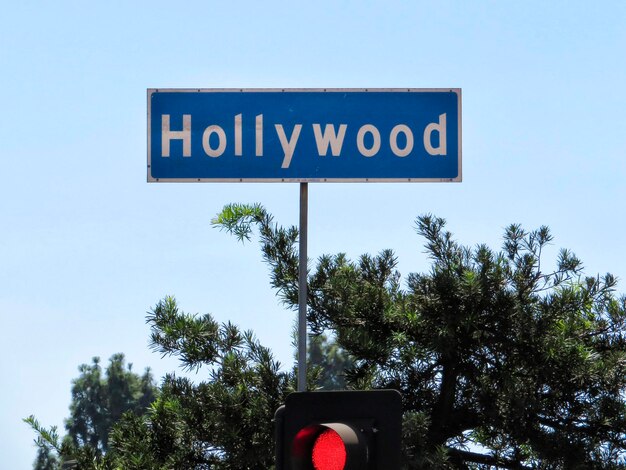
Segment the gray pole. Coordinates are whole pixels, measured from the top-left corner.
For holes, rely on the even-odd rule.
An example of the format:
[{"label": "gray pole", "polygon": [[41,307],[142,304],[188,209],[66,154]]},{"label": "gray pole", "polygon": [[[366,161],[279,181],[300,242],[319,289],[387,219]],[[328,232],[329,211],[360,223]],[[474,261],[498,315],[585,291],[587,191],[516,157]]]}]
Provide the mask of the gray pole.
[{"label": "gray pole", "polygon": [[307,243],[308,221],[308,183],[300,183],[300,215],[299,238],[299,293],[298,300],[299,306],[298,329],[298,391],[302,392],[307,390],[306,376],[307,368],[306,362],[307,354],[307,267]]}]

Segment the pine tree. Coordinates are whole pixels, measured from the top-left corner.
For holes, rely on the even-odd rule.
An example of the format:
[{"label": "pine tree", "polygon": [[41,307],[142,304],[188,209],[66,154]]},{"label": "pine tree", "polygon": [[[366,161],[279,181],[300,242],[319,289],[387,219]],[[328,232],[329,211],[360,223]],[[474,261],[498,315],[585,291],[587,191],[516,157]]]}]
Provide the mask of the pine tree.
[{"label": "pine tree", "polygon": [[[505,231],[502,251],[494,251],[483,244],[473,248],[460,245],[445,228],[445,220],[428,215],[416,219],[417,233],[424,238],[432,264],[429,273],[409,274],[403,289],[394,253],[388,249],[375,256],[365,255],[353,262],[343,254],[321,256],[308,279],[308,321],[315,333],[333,331],[338,343],[356,362],[347,375],[348,388],[396,388],[403,393],[405,411],[405,455],[407,468],[455,467],[542,468],[625,468],[626,434],[626,299],[615,295],[616,280],[612,275],[584,277],[581,262],[567,249],[560,252],[553,269],[547,269],[543,251],[553,241],[547,226],[529,232],[513,224]],[[228,205],[213,222],[242,240],[251,238],[252,228],[258,227],[263,255],[271,270],[271,283],[287,306],[295,309],[298,296],[297,255],[297,228],[280,228],[262,206]]]},{"label": "pine tree", "polygon": [[103,374],[99,357],[94,357],[91,364],[82,364],[79,368],[80,375],[72,381],[72,397],[70,407],[70,415],[65,424],[67,433],[62,439],[55,426],[48,429],[41,426],[34,416],[24,419],[38,435],[36,441],[38,452],[34,465],[35,470],[55,470],[63,468],[63,463],[74,460],[83,468],[109,468],[109,462],[104,457],[108,449],[109,435],[114,424],[126,413],[139,416],[147,412],[149,406],[156,397],[157,388],[149,368],[140,376],[132,371],[132,364],[126,365],[124,354],[114,354]]},{"label": "pine tree", "polygon": [[[432,264],[427,272],[399,276],[396,256],[390,249],[352,261],[344,254],[320,256],[308,276],[308,319],[313,335],[331,334],[342,357],[349,361],[344,377],[346,389],[395,388],[403,394],[403,469],[626,469],[626,297],[615,294],[616,282],[612,275],[585,277],[581,262],[570,251],[562,250],[551,268],[543,252],[553,239],[546,226],[529,232],[514,224],[505,230],[503,248],[497,252],[484,245],[465,247],[454,240],[442,219],[427,215],[416,219],[417,232],[423,239]],[[273,414],[295,388],[295,368],[285,370],[250,332],[244,332],[230,323],[219,325],[211,315],[191,315],[181,311],[173,297],[160,301],[148,315],[152,347],[159,353],[179,357],[184,367],[204,374],[197,382],[170,374],[164,381],[159,396],[144,416],[126,412],[113,428],[107,453],[81,468],[267,470],[273,468]],[[263,256],[270,269],[270,281],[288,308],[296,309],[298,296],[297,229],[278,226],[262,206],[229,205],[213,223],[245,241],[257,227]],[[309,368],[309,390],[323,384],[323,366]],[[315,345],[310,356],[320,358]]]}]

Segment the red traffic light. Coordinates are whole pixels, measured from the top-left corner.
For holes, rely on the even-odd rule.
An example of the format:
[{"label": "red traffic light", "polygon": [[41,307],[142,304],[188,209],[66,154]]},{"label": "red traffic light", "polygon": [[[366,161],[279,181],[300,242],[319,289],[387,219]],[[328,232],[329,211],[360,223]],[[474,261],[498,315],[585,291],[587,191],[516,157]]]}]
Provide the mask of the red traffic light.
[{"label": "red traffic light", "polygon": [[312,452],[312,464],[315,470],[344,470],[346,459],[346,448],[340,435],[329,427],[321,432],[314,442]]},{"label": "red traffic light", "polygon": [[276,412],[276,470],[395,470],[399,468],[402,410],[400,393],[390,390],[378,390],[374,391],[306,392],[293,393],[288,396],[285,404]]},{"label": "red traffic light", "polygon": [[291,445],[291,458],[294,469],[311,470],[345,470],[365,468],[369,459],[368,444],[369,439],[363,432],[362,426],[352,423],[324,423],[307,425],[296,434]]}]

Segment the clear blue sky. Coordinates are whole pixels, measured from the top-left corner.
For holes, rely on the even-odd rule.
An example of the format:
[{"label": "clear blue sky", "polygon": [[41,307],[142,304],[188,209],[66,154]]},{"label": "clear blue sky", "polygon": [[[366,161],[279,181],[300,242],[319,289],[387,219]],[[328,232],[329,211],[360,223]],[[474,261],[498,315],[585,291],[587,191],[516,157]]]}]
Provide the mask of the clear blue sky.
[{"label": "clear blue sky", "polygon": [[160,298],[173,293],[185,311],[211,314],[255,330],[262,342],[272,347],[283,362],[291,363],[290,332],[294,316],[277,302],[256,244],[243,245],[211,227],[209,221],[227,202],[261,202],[284,224],[298,223],[298,184],[146,184],[146,88],[161,87],[457,87],[463,90],[463,183],[451,184],[310,184],[310,257],[341,250],[353,256],[386,248],[396,249],[403,273],[428,270],[421,243],[413,228],[415,216],[428,212],[444,217],[461,242],[472,245],[483,241],[498,249],[503,227],[517,221],[529,229],[548,224],[556,237],[552,257],[560,246],[570,248],[585,262],[588,274],[610,272],[626,280],[625,220],[626,126],[626,3],[621,1],[414,1],[218,2],[212,1],[60,2],[9,2],[0,12],[0,174],[0,315],[2,330],[0,413],[0,468],[29,469],[35,454],[31,431],[20,420],[33,412],[43,423],[62,426],[78,365],[98,355],[104,359],[123,351],[138,371],[150,365],[158,377],[177,366],[149,351],[145,314]]}]

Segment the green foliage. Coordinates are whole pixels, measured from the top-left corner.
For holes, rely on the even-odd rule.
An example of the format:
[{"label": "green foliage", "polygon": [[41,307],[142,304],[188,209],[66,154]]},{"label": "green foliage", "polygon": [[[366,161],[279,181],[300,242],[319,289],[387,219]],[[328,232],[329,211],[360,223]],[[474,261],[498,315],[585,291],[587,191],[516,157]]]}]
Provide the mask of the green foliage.
[{"label": "green foliage", "polygon": [[[151,331],[151,347],[157,352],[179,358],[184,369],[204,374],[205,380],[196,383],[188,378],[166,375],[156,399],[141,413],[138,409],[149,397],[139,394],[149,382],[145,377],[139,378],[123,368],[123,355],[114,356],[104,378],[97,358],[90,366],[80,366],[81,375],[73,385],[72,416],[67,422],[71,435],[61,440],[55,427],[44,429],[32,416],[25,421],[37,432],[42,469],[57,470],[63,461],[75,460],[80,469],[143,469],[147,470],[190,469],[270,469],[274,463],[273,416],[288,394],[295,390],[295,371],[283,372],[267,348],[260,345],[251,332],[241,330],[229,323],[220,325],[209,315],[191,315],[181,311],[173,297],[166,297],[153,308],[147,318]],[[310,387],[335,388],[341,384],[333,373],[340,372],[348,361],[344,353],[332,342],[322,337],[311,342],[311,355],[315,364],[310,373]],[[102,423],[106,423],[111,431],[105,441],[96,431],[102,428]],[[119,402],[133,403],[120,414]],[[331,366],[326,357],[338,360]],[[46,459],[51,459],[51,465],[45,468]],[[57,461],[55,454],[61,456],[61,462]]]},{"label": "green foliage", "polygon": [[258,226],[264,260],[270,266],[271,272],[270,277],[272,287],[276,288],[287,306],[295,309],[298,301],[298,254],[296,245],[298,240],[298,229],[294,227],[284,228],[274,223],[273,218],[261,205],[229,204],[212,221],[213,225],[234,235],[240,241],[249,240],[254,226]]},{"label": "green foliage", "polygon": [[266,470],[272,467],[274,458],[273,427],[273,415],[288,393],[294,390],[295,376],[293,372],[282,372],[268,349],[260,345],[251,332],[241,331],[230,323],[218,325],[210,315],[194,316],[180,311],[174,298],[168,297],[156,305],[147,318],[151,328],[151,348],[164,355],[179,357],[184,368],[207,374],[207,380],[195,383],[188,378],[169,375],[164,380],[159,398],[144,417],[125,416],[112,434],[112,450],[118,464],[123,468],[164,469],[169,468],[224,469],[251,469]]},{"label": "green foliage", "polygon": [[37,447],[37,456],[33,465],[34,470],[56,470],[59,464],[58,460],[55,454],[49,449],[45,447]]},{"label": "green foliage", "polygon": [[[307,317],[314,337],[309,345],[309,389],[345,387],[353,389],[394,388],[402,392],[405,413],[403,427],[404,469],[626,469],[626,298],[615,295],[616,280],[610,275],[585,278],[580,260],[564,249],[549,268],[543,251],[553,238],[545,226],[529,233],[516,224],[506,228],[501,252],[485,246],[465,247],[454,240],[442,219],[427,215],[416,219],[416,231],[423,239],[432,264],[426,273],[410,273],[402,282],[392,250],[351,260],[344,254],[322,256],[309,268]],[[209,315],[191,315],[180,311],[174,298],[166,297],[148,313],[152,348],[159,354],[178,357],[184,369],[198,373],[198,380],[168,374],[156,399],[145,414],[118,413],[107,445],[85,437],[60,443],[55,429],[45,430],[32,418],[27,421],[39,434],[42,465],[47,465],[45,452],[74,457],[82,468],[167,470],[171,469],[266,470],[273,468],[273,414],[295,388],[295,369],[284,371],[253,335],[229,323],[219,324]],[[262,206],[230,205],[212,222],[241,240],[251,240],[253,229],[258,228],[262,251],[271,273],[271,283],[288,308],[297,308],[298,290],[297,228],[280,228]],[[99,365],[85,366],[79,388],[86,406],[77,415],[90,415],[89,403],[98,403]],[[64,446],[78,445],[80,452],[69,452]]]},{"label": "green foliage", "polygon": [[35,431],[37,435],[35,442],[37,449],[37,457],[33,464],[34,470],[57,470],[60,466],[60,462],[56,455],[60,455],[63,451],[61,440],[56,426],[53,426],[48,429],[43,427],[33,415],[31,415],[23,420]]},{"label": "green foliage", "polygon": [[312,369],[311,374],[315,389],[326,390],[341,390],[346,389],[347,384],[345,378],[346,371],[352,366],[352,359],[337,343],[334,339],[329,339],[328,334],[321,334],[316,336],[312,336],[308,342],[308,363]]},{"label": "green foliage", "polygon": [[138,414],[143,414],[155,397],[155,384],[148,368],[141,377],[132,371],[132,364],[125,365],[125,359],[123,354],[116,354],[110,358],[110,362],[103,376],[99,358],[93,358],[91,365],[84,364],[79,367],[80,376],[72,382],[72,399],[70,407],[70,416],[65,423],[68,434],[75,446],[82,446],[87,445],[92,448],[98,453],[104,453],[108,448],[108,437],[113,424],[119,420],[124,413],[129,411]]},{"label": "green foliage", "polygon": [[72,383],[72,398],[70,406],[70,415],[65,424],[67,435],[61,439],[56,426],[45,428],[32,416],[24,420],[35,431],[38,454],[34,465],[34,469],[59,469],[65,461],[75,460],[80,468],[112,468],[109,460],[103,457],[108,449],[109,435],[114,424],[127,412],[138,416],[144,414],[155,397],[157,389],[149,369],[141,376],[132,372],[132,364],[125,365],[124,354],[116,354],[110,358],[109,364],[103,374],[99,358],[95,357],[90,365],[82,364],[79,368],[80,375]]},{"label": "green foliage", "polygon": [[[297,388],[295,370],[283,371],[268,349],[260,345],[251,332],[241,330],[230,323],[220,325],[209,315],[192,315],[181,311],[173,297],[166,297],[153,308],[147,318],[151,331],[151,346],[157,353],[179,357],[183,368],[205,375],[205,379],[195,382],[188,378],[169,375],[164,380],[159,396],[145,416],[125,415],[112,432],[110,455],[121,468],[161,469],[178,468],[240,470],[268,470],[274,466],[273,414],[284,403],[286,396]],[[343,383],[333,374],[342,370],[349,361],[346,355],[336,344],[322,336],[310,342],[311,366],[309,376],[309,387],[336,388]],[[337,361],[331,364],[327,357]]]},{"label": "green foliage", "polygon": [[[308,320],[314,333],[331,330],[340,346],[355,362],[346,374],[347,388],[396,388],[403,393],[406,413],[404,435],[407,468],[574,468],[625,468],[626,442],[626,328],[626,300],[614,294],[614,277],[584,277],[580,260],[567,250],[560,251],[554,269],[546,269],[542,253],[553,237],[545,226],[529,233],[516,224],[506,229],[501,253],[482,245],[472,248],[459,245],[445,228],[445,220],[428,215],[416,219],[416,230],[423,238],[432,263],[429,273],[408,275],[403,289],[394,253],[388,249],[375,256],[365,255],[352,262],[343,254],[322,256],[309,274]],[[272,284],[288,307],[297,307],[297,228],[278,228],[262,207],[228,206],[213,223],[242,239],[250,239],[254,225],[258,226],[264,259],[271,266]]]}]

